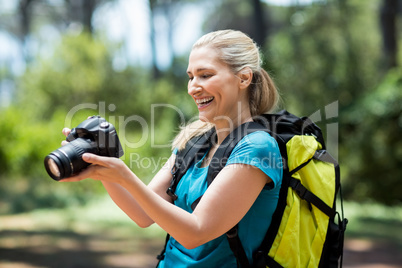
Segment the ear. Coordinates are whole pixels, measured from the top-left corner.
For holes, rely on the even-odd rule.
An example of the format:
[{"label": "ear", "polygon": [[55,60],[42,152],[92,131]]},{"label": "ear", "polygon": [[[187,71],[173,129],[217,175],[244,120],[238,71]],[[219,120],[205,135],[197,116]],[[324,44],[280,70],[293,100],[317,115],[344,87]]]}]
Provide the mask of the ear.
[{"label": "ear", "polygon": [[253,72],[252,71],[249,67],[245,67],[237,73],[237,75],[239,78],[239,85],[240,89],[246,89],[251,84],[253,76]]}]

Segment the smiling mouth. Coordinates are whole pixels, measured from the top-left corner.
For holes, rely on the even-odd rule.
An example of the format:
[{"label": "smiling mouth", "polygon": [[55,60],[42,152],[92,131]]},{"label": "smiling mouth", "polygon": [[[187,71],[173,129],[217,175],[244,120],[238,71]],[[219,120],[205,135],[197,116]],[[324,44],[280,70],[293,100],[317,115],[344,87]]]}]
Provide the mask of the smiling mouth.
[{"label": "smiling mouth", "polygon": [[207,98],[196,99],[196,102],[198,109],[201,109],[208,106],[214,99],[214,97],[205,97]]},{"label": "smiling mouth", "polygon": [[197,98],[196,103],[199,108],[207,105],[213,101],[214,99],[214,97],[208,97],[206,98],[198,99]]}]

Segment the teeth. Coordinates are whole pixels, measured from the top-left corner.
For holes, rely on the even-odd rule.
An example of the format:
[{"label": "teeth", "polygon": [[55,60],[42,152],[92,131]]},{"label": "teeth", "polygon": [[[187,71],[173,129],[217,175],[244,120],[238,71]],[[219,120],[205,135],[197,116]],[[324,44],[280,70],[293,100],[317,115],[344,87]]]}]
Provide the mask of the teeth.
[{"label": "teeth", "polygon": [[214,98],[212,97],[207,97],[209,98],[197,99],[196,98],[196,103],[199,104],[208,102],[212,100]]}]

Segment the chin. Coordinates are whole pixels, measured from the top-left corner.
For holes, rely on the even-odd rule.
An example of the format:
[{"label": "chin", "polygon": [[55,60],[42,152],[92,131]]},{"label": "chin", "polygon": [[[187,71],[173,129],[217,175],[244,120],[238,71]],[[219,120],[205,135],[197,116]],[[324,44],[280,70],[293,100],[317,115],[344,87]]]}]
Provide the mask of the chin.
[{"label": "chin", "polygon": [[199,115],[199,120],[206,123],[209,123],[213,124],[214,122],[214,120],[208,116],[207,116],[200,114]]}]

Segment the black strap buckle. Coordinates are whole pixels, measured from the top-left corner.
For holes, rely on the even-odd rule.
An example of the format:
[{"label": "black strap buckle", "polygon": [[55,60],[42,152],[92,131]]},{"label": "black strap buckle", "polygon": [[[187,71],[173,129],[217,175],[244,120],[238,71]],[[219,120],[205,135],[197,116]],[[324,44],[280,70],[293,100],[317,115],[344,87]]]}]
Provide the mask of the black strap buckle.
[{"label": "black strap buckle", "polygon": [[164,260],[165,256],[166,255],[160,254],[159,255],[158,254],[156,258],[160,261],[163,260]]},{"label": "black strap buckle", "polygon": [[172,197],[173,201],[177,200],[178,196],[175,194],[172,188],[173,187],[169,187],[166,192],[168,195]]},{"label": "black strap buckle", "polygon": [[263,252],[265,251],[257,250],[253,255],[253,267],[263,268],[267,267],[265,257],[266,257],[268,253]]},{"label": "black strap buckle", "polygon": [[173,201],[177,200],[178,196],[174,193],[174,189],[173,188],[177,182],[176,183],[177,178],[177,174],[180,169],[176,162],[175,164],[171,170],[172,178],[170,186],[166,191],[167,194],[171,197],[172,197]]},{"label": "black strap buckle", "polygon": [[236,226],[232,228],[232,229],[227,232],[226,233],[226,234],[229,239],[234,238],[238,236],[238,231],[237,224]]},{"label": "black strap buckle", "polygon": [[180,166],[176,163],[175,163],[171,170],[171,173],[174,177],[176,175],[180,168]]},{"label": "black strap buckle", "polygon": [[293,188],[297,193],[301,199],[305,200],[305,197],[307,190],[301,183],[299,180],[295,180],[296,182],[296,183]]}]

